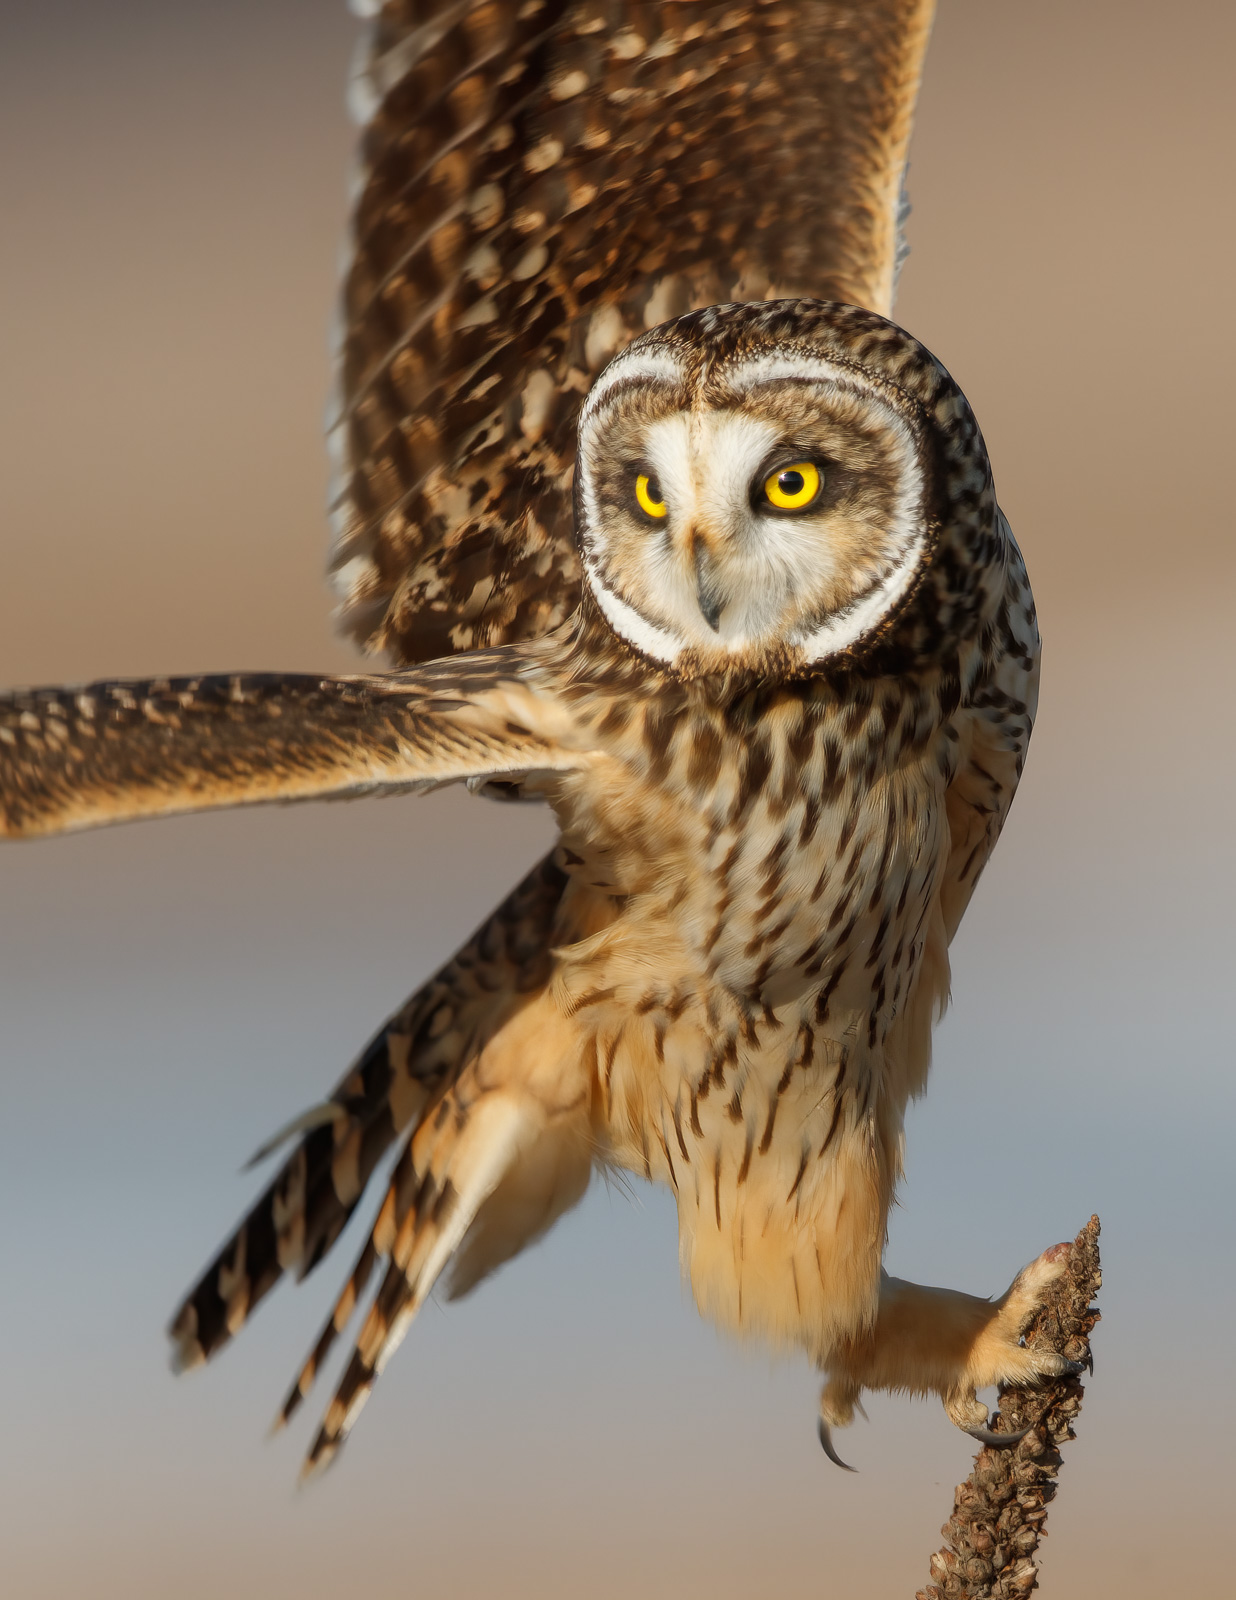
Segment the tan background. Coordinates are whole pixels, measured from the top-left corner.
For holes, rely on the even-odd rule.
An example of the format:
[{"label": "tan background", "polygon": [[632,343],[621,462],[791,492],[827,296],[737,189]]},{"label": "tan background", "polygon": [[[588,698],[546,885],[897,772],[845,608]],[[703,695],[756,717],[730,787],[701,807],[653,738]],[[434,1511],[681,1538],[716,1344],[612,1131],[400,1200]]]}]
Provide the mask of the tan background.
[{"label": "tan background", "polygon": [[[22,1600],[435,1595],[561,1597],[913,1594],[970,1451],[936,1406],[878,1399],[844,1446],[861,1475],[837,1474],[814,1443],[812,1374],[731,1348],[694,1317],[677,1283],[672,1209],[662,1193],[595,1191],[544,1247],[460,1306],[427,1312],[388,1373],[339,1470],[300,1495],[292,1487],[308,1424],[267,1446],[263,1430],[345,1266],[332,1260],[303,1291],[279,1293],[218,1367],[177,1385],[166,1372],[160,1327],[180,1292],[256,1186],[235,1169],[259,1138],[330,1085],[367,1033],[515,878],[548,836],[547,819],[449,795],[428,800],[193,819],[8,850],[0,861],[0,1368],[5,1436],[0,1469],[0,1584]],[[1223,3],[943,0],[913,148],[911,245],[898,315],[952,366],[984,422],[1004,504],[1029,558],[1047,643],[1041,723],[1009,831],[956,946],[955,1008],[940,1037],[932,1093],[910,1118],[908,1178],[889,1247],[892,1269],[985,1292],[1100,1209],[1107,1275],[1094,1381],[1051,1522],[1044,1590],[1056,1600],[1226,1593],[1232,1486],[1232,1059],[1232,181],[1234,10]],[[356,658],[331,639],[321,581],[325,349],[351,139],[340,101],[354,25],[334,0],[188,4],[42,1],[0,11],[0,683],[213,668],[344,668]]]}]

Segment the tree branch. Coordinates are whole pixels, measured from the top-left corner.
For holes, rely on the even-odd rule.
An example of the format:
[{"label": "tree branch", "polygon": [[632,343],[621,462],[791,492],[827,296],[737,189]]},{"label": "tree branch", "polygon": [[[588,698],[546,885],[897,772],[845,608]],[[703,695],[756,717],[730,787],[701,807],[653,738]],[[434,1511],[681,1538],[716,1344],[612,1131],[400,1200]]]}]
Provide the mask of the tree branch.
[{"label": "tree branch", "polygon": [[[930,1560],[931,1581],[917,1593],[916,1600],[1021,1600],[1038,1586],[1038,1565],[1034,1557],[1045,1530],[1047,1506],[1056,1493],[1061,1444],[1074,1437],[1071,1425],[1081,1409],[1083,1389],[1078,1377],[1066,1377],[1033,1387],[1000,1387],[997,1432],[1016,1432],[1027,1426],[1032,1430],[1013,1450],[981,1449],[969,1478],[956,1489],[953,1514],[941,1530],[946,1544]],[[1098,1216],[1093,1216],[1070,1248],[1066,1272],[1049,1290],[1044,1305],[1025,1335],[1028,1345],[1044,1344],[1074,1360],[1090,1362],[1089,1336],[1101,1313],[1091,1303],[1101,1283]]]}]

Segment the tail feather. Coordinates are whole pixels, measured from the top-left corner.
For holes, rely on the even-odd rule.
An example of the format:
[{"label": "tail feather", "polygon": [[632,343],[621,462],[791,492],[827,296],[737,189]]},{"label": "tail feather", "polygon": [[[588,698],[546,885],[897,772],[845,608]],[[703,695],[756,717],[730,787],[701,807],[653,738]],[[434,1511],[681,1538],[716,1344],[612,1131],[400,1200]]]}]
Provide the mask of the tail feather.
[{"label": "tail feather", "polygon": [[309,1355],[303,1364],[284,1401],[276,1420],[276,1429],[286,1425],[310,1391],[332,1347],[349,1322],[379,1260],[390,1257],[400,1220],[406,1215],[419,1184],[412,1159],[411,1142],[404,1148],[392,1173],[382,1205],[359,1255]]},{"label": "tail feather", "polygon": [[275,1422],[275,1430],[280,1429],[288,1423],[310,1391],[336,1340],[350,1321],[359,1300],[365,1291],[379,1258],[372,1231],[365,1243],[347,1280],[309,1355],[306,1359],[283,1402]]},{"label": "tail feather", "polygon": [[359,1333],[354,1352],[307,1457],[306,1474],[325,1467],[341,1447],[375,1383],[483,1205],[540,1130],[541,1118],[524,1096],[494,1090],[467,1106],[452,1103],[447,1138],[438,1138],[438,1129],[424,1122],[411,1142],[412,1160],[424,1162],[424,1174],[398,1224],[387,1270]]},{"label": "tail feather", "polygon": [[304,1130],[296,1148],[183,1301],[169,1328],[177,1368],[190,1368],[213,1356],[238,1330],[286,1270],[302,1279],[318,1264],[342,1232],[372,1174],[394,1141],[414,1126],[501,1019],[507,1003],[543,984],[548,977],[553,926],[567,878],[551,857],[543,859],[467,943],[376,1035],[322,1107],[298,1120]]},{"label": "tail feather", "polygon": [[[341,1109],[338,1118],[309,1130],[183,1302],[170,1327],[178,1368],[189,1369],[212,1356],[235,1334],[285,1271],[292,1270],[302,1280],[324,1256],[349,1220],[367,1180],[394,1138],[402,1131],[389,1112],[390,1059],[403,1013],[384,1026],[331,1098]],[[428,1100],[431,1084],[424,1084],[419,1099]]]}]

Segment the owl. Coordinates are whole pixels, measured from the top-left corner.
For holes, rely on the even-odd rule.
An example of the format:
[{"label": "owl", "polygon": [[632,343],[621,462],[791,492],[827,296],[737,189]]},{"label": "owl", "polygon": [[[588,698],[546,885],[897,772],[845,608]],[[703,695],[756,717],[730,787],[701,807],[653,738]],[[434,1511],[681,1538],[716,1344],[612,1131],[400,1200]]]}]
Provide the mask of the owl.
[{"label": "owl", "polygon": [[557,847],[371,1041],[333,1093],[259,1152],[291,1146],[272,1181],[185,1299],[170,1327],[178,1363],[192,1367],[223,1347],[285,1272],[309,1273],[337,1240],[386,1154],[399,1152],[364,1246],[280,1413],[290,1418],[363,1301],[355,1347],[309,1452],[309,1468],[335,1456],[386,1363],[435,1285],[461,1295],[541,1235],[585,1193],[593,1170],[623,1170],[670,1186],[677,1202],[682,1267],[703,1314],[764,1345],[804,1351],[825,1377],[818,1428],[827,1453],[867,1388],[938,1394],[957,1425],[996,1444],[978,1388],[1076,1371],[1078,1365],[1019,1336],[1063,1265],[1063,1245],[1044,1252],[995,1302],[888,1277],[881,1264],[908,1100],[925,1088],[933,1024],[948,997],[948,947],[1009,809],[1032,729],[1039,651],[1031,593],[971,409],[942,364],[888,318],[897,267],[905,148],[931,8],[924,0],[754,5],[388,1],[375,7],[353,94],[365,131],[331,442],[336,466],[332,571],[345,628],[394,666],[348,676],[222,675],[15,692],[0,698],[0,834],[20,836],[218,806],[422,791],[457,782],[485,797],[547,803],[560,825]]}]

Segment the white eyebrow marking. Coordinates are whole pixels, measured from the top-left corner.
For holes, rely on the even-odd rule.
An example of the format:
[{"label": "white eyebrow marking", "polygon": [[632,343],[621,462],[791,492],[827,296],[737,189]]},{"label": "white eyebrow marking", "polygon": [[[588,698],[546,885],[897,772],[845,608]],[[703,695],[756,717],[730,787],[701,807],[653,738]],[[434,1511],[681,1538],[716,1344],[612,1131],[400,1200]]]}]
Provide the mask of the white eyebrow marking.
[{"label": "white eyebrow marking", "polygon": [[668,382],[681,381],[685,375],[685,367],[681,360],[668,349],[656,348],[649,350],[624,352],[611,361],[594,383],[581,409],[578,427],[583,430],[607,395],[617,384],[632,381]]}]

